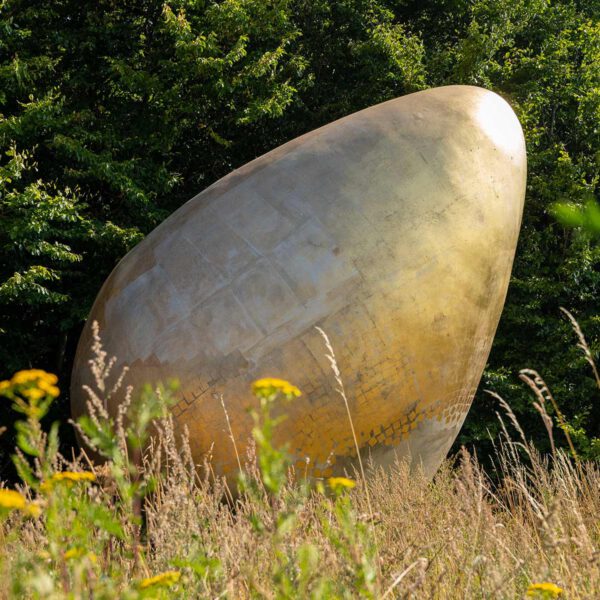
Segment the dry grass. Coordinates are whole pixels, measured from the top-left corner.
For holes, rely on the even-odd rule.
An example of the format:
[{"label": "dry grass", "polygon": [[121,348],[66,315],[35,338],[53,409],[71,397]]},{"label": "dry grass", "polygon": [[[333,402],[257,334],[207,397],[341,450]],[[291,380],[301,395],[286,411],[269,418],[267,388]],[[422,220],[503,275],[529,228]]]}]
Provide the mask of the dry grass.
[{"label": "dry grass", "polygon": [[[400,464],[390,473],[369,471],[366,484],[360,477],[357,487],[337,500],[314,489],[303,497],[296,482],[286,486],[275,504],[241,497],[232,509],[225,488],[199,479],[186,447],[177,449],[170,420],[163,420],[158,443],[147,465],[159,481],[155,492],[145,500],[145,561],[142,574],[158,573],[184,565],[183,572],[188,574],[177,587],[163,591],[164,597],[246,598],[251,597],[358,597],[357,570],[371,562],[375,573],[372,586],[362,586],[361,596],[403,598],[523,598],[530,583],[551,582],[564,589],[565,598],[600,598],[600,469],[593,463],[577,466],[560,451],[554,460],[539,456],[531,446],[506,439],[499,441],[497,459],[502,484],[494,487],[473,458],[463,451],[457,465],[445,464],[431,483]],[[10,582],[30,556],[35,557],[46,544],[42,529],[30,522],[22,522],[19,536],[4,540],[0,595],[10,597]],[[120,570],[136,578],[134,562],[123,552],[100,556],[101,571],[114,569],[109,563],[118,559]],[[291,504],[298,519],[290,533],[279,534],[275,523]],[[279,568],[303,581],[296,595],[286,594],[278,578]],[[94,488],[100,502],[107,503],[114,491],[109,482]],[[312,550],[312,564],[301,568],[302,553],[308,545]],[[258,531],[252,524],[257,519],[266,524],[266,530]],[[59,592],[51,597],[84,597],[84,593],[70,595]],[[340,517],[339,504],[348,499],[346,512]],[[368,496],[375,512],[371,519]]]},{"label": "dry grass", "polygon": [[[351,492],[352,510],[358,523],[367,521],[363,536],[346,540],[345,552],[335,545],[325,523],[336,525],[334,504],[314,492],[301,508],[294,534],[285,539],[278,550],[292,558],[303,544],[310,543],[319,550],[319,567],[312,580],[315,585],[322,574],[336,581],[352,598],[354,581],[352,570],[371,544],[379,549],[380,580],[376,582],[375,596],[382,597],[388,589],[390,598],[522,598],[531,582],[552,582],[564,589],[566,598],[600,598],[600,471],[595,464],[583,464],[580,472],[561,452],[552,464],[527,447],[531,459],[521,460],[524,449],[521,444],[504,439],[499,446],[498,462],[503,475],[501,486],[493,487],[473,458],[464,451],[456,468],[446,464],[431,483],[399,464],[391,473],[376,472]],[[148,538],[152,546],[151,559],[154,570],[165,570],[175,558],[201,552],[218,559],[222,573],[197,591],[207,596],[250,597],[251,590],[267,597],[276,597],[277,587],[273,581],[273,539],[254,531],[247,515],[262,511],[265,522],[272,516],[266,509],[241,499],[235,511],[231,511],[206,484],[199,483],[183,465],[174,461],[161,481],[159,492],[148,503]],[[375,522],[370,522],[367,489],[375,512]],[[286,489],[284,497],[295,492]]]},{"label": "dry grass", "polygon": [[[600,598],[600,468],[598,463],[580,461],[553,447],[553,455],[541,456],[526,438],[508,404],[498,397],[504,411],[501,436],[496,442],[494,482],[464,449],[454,463],[446,462],[431,482],[399,462],[389,473],[361,464],[359,472],[348,475],[358,482],[354,489],[327,489],[325,482],[308,482],[290,468],[287,481],[274,492],[264,485],[265,467],[258,468],[255,453],[266,452],[275,474],[283,458],[275,451],[256,448],[248,457],[237,457],[246,474],[243,490],[236,500],[223,482],[215,481],[209,468],[197,469],[185,438],[177,439],[171,417],[159,418],[140,470],[130,469],[123,414],[117,419],[114,446],[117,458],[102,469],[93,467],[83,455],[72,462],[58,456],[46,466],[36,458],[39,472],[95,470],[98,479],[94,484],[42,492],[43,487],[21,487],[28,499],[41,498],[42,516],[30,519],[12,512],[0,525],[0,597],[46,598],[142,598],[153,597],[208,598],[522,598],[526,596],[542,598],[559,597],[553,592],[535,594],[529,587],[537,583],[556,584],[565,598]],[[100,427],[104,418],[101,392],[107,388],[102,381],[97,391],[89,390],[91,411]],[[176,570],[178,582],[143,588],[143,578]],[[543,419],[548,396],[543,385],[530,373]],[[107,508],[123,531],[117,535],[109,517],[91,515],[97,507]],[[98,360],[99,379],[110,367],[99,347]],[[344,392],[332,348],[328,346],[333,369]],[[69,557],[77,540],[76,558]],[[143,525],[139,520],[143,501]],[[129,408],[131,392],[125,394]]]}]

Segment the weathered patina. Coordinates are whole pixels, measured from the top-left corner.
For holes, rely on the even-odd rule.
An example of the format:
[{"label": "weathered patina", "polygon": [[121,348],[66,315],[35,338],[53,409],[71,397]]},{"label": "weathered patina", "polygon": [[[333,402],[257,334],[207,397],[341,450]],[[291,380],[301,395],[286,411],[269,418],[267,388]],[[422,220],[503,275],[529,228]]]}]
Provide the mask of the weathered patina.
[{"label": "weathered patina", "polygon": [[520,226],[526,179],[526,152],[521,126],[508,104],[492,92],[469,86],[451,86],[414,93],[358,112],[291,141],[225,177],[182,206],[124,258],[109,277],[96,300],[78,347],[71,393],[74,416],[86,409],[82,384],[90,383],[91,321],[99,321],[106,351],[130,368],[125,381],[136,386],[176,377],[180,382],[179,400],[173,411],[178,429],[188,426],[194,458],[200,463],[210,449],[214,472],[233,478],[238,468],[220,397],[224,399],[240,454],[244,453],[250,434],[251,381],[266,376],[289,378],[304,394],[281,408],[289,416],[276,431],[276,442],[286,443],[301,469],[317,477],[341,474],[357,455],[343,402],[338,394],[318,325],[328,334],[335,349],[362,453],[381,465],[403,456],[432,475],[446,454],[464,421],[485,365],[504,302]]}]

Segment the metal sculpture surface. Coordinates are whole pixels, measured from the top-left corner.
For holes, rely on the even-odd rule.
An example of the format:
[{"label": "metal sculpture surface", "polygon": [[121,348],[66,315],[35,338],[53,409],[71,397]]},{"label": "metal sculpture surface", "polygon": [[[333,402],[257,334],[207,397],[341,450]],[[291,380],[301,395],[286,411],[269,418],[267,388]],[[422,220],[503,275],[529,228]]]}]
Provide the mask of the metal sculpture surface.
[{"label": "metal sculpture surface", "polygon": [[125,382],[137,385],[177,377],[181,383],[179,401],[172,411],[178,427],[188,426],[194,457],[198,462],[211,449],[214,472],[233,478],[238,467],[219,395],[224,398],[240,453],[250,437],[250,381],[267,376],[291,379],[304,395],[281,408],[289,415],[276,432],[276,442],[286,442],[299,465],[316,477],[341,474],[357,458],[345,408],[338,393],[317,325],[329,334],[344,381],[361,452],[381,465],[403,456],[432,474],[443,459],[461,427],[484,368],[504,302],[520,226],[526,179],[526,155],[522,130],[510,106],[496,94],[475,87],[451,86],[419,92],[363,110],[291,141],[225,177],[181,207],[123,259],[108,278],[95,303],[78,348],[72,383],[72,409],[76,416],[86,409],[82,385],[88,383],[92,320],[99,321],[106,351],[130,368]]}]

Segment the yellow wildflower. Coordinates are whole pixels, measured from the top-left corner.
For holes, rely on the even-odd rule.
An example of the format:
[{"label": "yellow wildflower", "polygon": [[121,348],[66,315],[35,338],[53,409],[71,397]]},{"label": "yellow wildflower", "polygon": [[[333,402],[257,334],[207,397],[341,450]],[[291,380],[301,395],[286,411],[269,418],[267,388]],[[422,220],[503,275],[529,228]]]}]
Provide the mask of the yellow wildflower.
[{"label": "yellow wildflower", "polygon": [[62,472],[58,472],[53,474],[49,480],[43,481],[39,489],[43,492],[49,492],[55,483],[59,482],[63,482],[69,485],[79,482],[92,482],[96,480],[96,475],[92,472],[75,472],[66,471]]},{"label": "yellow wildflower", "polygon": [[297,397],[301,395],[300,390],[295,386],[285,380],[276,378],[262,378],[252,383],[252,390],[255,395],[261,397],[270,397],[280,392],[288,398]]},{"label": "yellow wildflower", "polygon": [[58,382],[58,378],[55,374],[44,372],[44,377],[43,375],[42,380],[46,382],[50,385],[54,385]]},{"label": "yellow wildflower", "polygon": [[83,555],[83,550],[80,548],[71,548],[65,552],[63,556],[65,560],[68,560],[74,558],[78,558]]},{"label": "yellow wildflower", "polygon": [[13,490],[4,489],[0,489],[0,507],[5,508],[11,510],[17,509],[18,510],[23,510],[27,507],[27,502],[24,496],[18,492]]},{"label": "yellow wildflower", "polygon": [[41,516],[42,508],[38,502],[32,502],[27,504],[23,511],[26,514],[34,518]]},{"label": "yellow wildflower", "polygon": [[15,373],[11,379],[12,385],[19,385],[41,380],[47,381],[48,383],[55,384],[58,380],[56,376],[40,369],[31,369],[29,370],[22,370]]},{"label": "yellow wildflower", "polygon": [[95,481],[97,476],[92,472],[75,472],[66,471],[62,472],[58,472],[53,474],[51,479],[54,481],[67,481],[71,482],[90,481]]},{"label": "yellow wildflower", "polygon": [[0,394],[12,397],[16,391],[29,400],[34,403],[47,396],[55,398],[60,394],[60,390],[56,385],[58,381],[57,376],[40,369],[31,369],[16,372],[11,379],[0,382]]},{"label": "yellow wildflower", "polygon": [[84,548],[75,547],[66,551],[63,555],[64,559],[67,560],[81,558],[87,558],[90,562],[95,563],[97,562],[97,556],[92,552],[86,552]]},{"label": "yellow wildflower", "polygon": [[39,380],[36,387],[46,393],[45,394],[53,397],[57,397],[60,393],[60,389],[55,385],[45,380]]},{"label": "yellow wildflower", "polygon": [[46,396],[46,393],[41,389],[37,387],[31,387],[20,390],[21,395],[33,402],[37,402]]},{"label": "yellow wildflower", "polygon": [[347,478],[343,477],[332,477],[327,480],[330,488],[335,491],[345,489],[351,489],[356,486],[356,482]]},{"label": "yellow wildflower", "polygon": [[0,489],[0,509],[3,508],[9,510],[18,510],[32,517],[38,517],[41,513],[41,507],[36,503],[27,502],[26,498],[20,493],[14,490],[4,489]]},{"label": "yellow wildflower", "polygon": [[557,598],[562,595],[563,589],[553,583],[547,582],[542,583],[534,583],[529,586],[526,593],[527,597],[540,598]]},{"label": "yellow wildflower", "polygon": [[19,385],[23,384],[28,383],[35,380],[38,377],[37,370],[24,370],[16,372],[11,379],[10,383],[13,385]]},{"label": "yellow wildflower", "polygon": [[144,579],[141,581],[139,586],[142,590],[150,587],[169,587],[173,585],[179,581],[181,574],[179,571],[168,571],[152,577]]},{"label": "yellow wildflower", "polygon": [[[18,371],[12,376],[10,380],[0,381],[0,395],[16,400],[17,404],[21,407],[21,411],[31,416],[39,416],[36,412],[36,407],[40,401],[47,397],[55,398],[61,393],[56,385],[58,382],[58,377],[52,373],[48,373],[40,369],[29,369],[26,371]],[[29,405],[26,406],[21,403],[19,396],[29,401]]]}]

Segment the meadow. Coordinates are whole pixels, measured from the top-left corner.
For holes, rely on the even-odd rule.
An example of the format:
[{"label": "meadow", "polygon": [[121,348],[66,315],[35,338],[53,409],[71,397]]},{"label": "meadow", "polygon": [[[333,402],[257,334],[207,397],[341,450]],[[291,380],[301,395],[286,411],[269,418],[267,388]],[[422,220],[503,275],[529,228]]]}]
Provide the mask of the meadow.
[{"label": "meadow", "polygon": [[41,423],[59,392],[57,376],[40,370],[21,371],[0,384],[0,391],[20,415],[14,461],[22,481],[18,485],[0,490],[0,598],[472,598],[600,598],[600,468],[597,462],[582,460],[576,452],[555,449],[554,436],[569,434],[559,415],[557,431],[546,409],[554,399],[538,374],[529,370],[522,375],[537,392],[535,401],[552,441],[553,452],[541,455],[529,440],[507,403],[497,396],[502,435],[494,439],[493,468],[487,473],[466,448],[445,463],[431,482],[399,461],[389,473],[374,469],[366,462],[347,476],[314,481],[295,471],[284,448],[273,447],[272,438],[279,421],[270,416],[275,403],[291,402],[302,392],[286,381],[269,379],[254,382],[254,441],[235,487],[213,476],[209,456],[203,466],[194,465],[185,434],[178,436],[168,410],[171,400],[170,388],[144,389],[137,395],[127,388],[118,416],[109,417],[102,398],[116,391],[105,386],[113,365],[97,343],[92,369],[96,378],[96,389],[89,389],[88,415],[74,424],[83,439],[105,463],[93,462],[85,452],[69,457],[60,454],[56,425],[46,432]]}]

